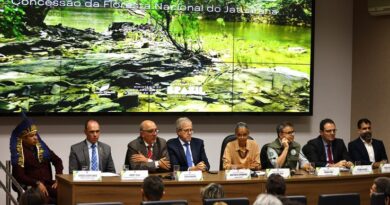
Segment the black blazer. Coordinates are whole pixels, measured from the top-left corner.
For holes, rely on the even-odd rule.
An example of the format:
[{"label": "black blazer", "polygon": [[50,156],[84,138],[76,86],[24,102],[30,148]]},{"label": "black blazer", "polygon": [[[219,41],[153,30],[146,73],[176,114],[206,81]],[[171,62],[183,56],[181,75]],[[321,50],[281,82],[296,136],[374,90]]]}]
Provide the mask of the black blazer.
[{"label": "black blazer", "polygon": [[[315,166],[318,167],[322,167],[326,166],[327,163],[326,154],[323,141],[321,135],[316,138],[308,141],[306,145],[302,148],[302,150],[305,155],[310,162],[315,162]],[[332,151],[334,163],[336,163],[342,160],[352,161],[349,155],[346,147],[343,140],[341,139],[336,138],[332,143]]]},{"label": "black blazer", "polygon": [[[183,147],[179,139],[179,137],[175,138],[167,141],[167,144],[171,167],[173,167],[173,165],[180,165],[180,170],[183,171],[187,171],[188,169],[187,161]],[[205,152],[203,140],[196,138],[192,137],[190,144],[192,155],[194,165],[195,165],[202,161],[206,164],[207,167],[206,170],[209,170],[210,166],[209,162]]]},{"label": "black blazer", "polygon": [[[370,165],[371,163],[369,159],[368,153],[364,144],[361,138],[359,136],[358,138],[352,141],[348,144],[348,149],[351,157],[353,161],[361,161],[362,166],[363,165]],[[375,158],[375,162],[377,162],[388,159],[384,145],[382,141],[374,139],[372,139],[372,144],[374,151]]]}]

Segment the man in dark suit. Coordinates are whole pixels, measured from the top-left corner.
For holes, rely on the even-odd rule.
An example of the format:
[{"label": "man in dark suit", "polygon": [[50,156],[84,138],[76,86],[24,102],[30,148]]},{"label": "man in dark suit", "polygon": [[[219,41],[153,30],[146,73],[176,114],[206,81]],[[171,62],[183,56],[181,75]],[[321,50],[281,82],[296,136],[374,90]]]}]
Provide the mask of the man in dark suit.
[{"label": "man in dark suit", "polygon": [[196,138],[192,138],[193,130],[192,121],[186,117],[182,117],[176,120],[176,132],[178,137],[173,139],[169,139],[167,143],[171,166],[180,165],[180,171],[200,170],[204,171],[209,170],[210,166],[205,152],[203,140]]},{"label": "man in dark suit", "polygon": [[320,136],[314,139],[308,141],[308,143],[303,147],[303,151],[307,158],[311,162],[315,162],[316,167],[323,167],[327,166],[332,167],[350,167],[354,164],[350,161],[350,157],[347,151],[347,149],[343,140],[336,138],[336,126],[333,120],[329,119],[325,119],[320,122]]},{"label": "man in dark suit", "polygon": [[353,141],[348,144],[348,148],[351,158],[355,161],[360,161],[362,165],[372,165],[374,169],[379,167],[380,163],[384,163],[388,159],[384,145],[382,141],[372,138],[371,125],[371,121],[365,118],[359,120],[357,124],[359,137]]},{"label": "man in dark suit", "polygon": [[148,170],[152,172],[162,172],[170,170],[170,165],[166,142],[164,139],[157,137],[159,131],[156,125],[153,121],[149,120],[144,120],[140,125],[140,136],[128,144],[128,147],[125,160],[125,165],[129,165],[130,169],[135,170]]},{"label": "man in dark suit", "polygon": [[75,170],[82,170],[85,166],[90,170],[115,173],[115,168],[111,153],[111,149],[109,145],[98,141],[100,136],[100,128],[99,123],[95,120],[88,120],[85,124],[85,128],[84,132],[86,136],[85,140],[79,143],[72,145],[71,147],[69,159],[69,173],[71,174]]}]

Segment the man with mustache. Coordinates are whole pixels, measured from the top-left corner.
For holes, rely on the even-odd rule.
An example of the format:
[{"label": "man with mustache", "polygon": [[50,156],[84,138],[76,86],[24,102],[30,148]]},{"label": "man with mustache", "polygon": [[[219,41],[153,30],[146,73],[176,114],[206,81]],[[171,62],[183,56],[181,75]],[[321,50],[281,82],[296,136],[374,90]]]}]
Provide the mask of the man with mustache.
[{"label": "man with mustache", "polygon": [[348,149],[351,157],[353,161],[360,161],[362,165],[371,165],[375,168],[378,168],[381,163],[385,163],[388,159],[384,145],[382,141],[372,138],[371,125],[371,121],[365,118],[359,120],[357,124],[359,137],[353,141],[348,144]]}]

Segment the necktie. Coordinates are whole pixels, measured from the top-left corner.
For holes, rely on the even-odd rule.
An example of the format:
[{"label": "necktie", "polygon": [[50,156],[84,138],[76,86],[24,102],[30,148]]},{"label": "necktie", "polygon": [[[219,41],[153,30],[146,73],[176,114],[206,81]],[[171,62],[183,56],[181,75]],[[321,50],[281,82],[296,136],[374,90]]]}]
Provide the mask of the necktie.
[{"label": "necktie", "polygon": [[192,167],[192,158],[191,153],[189,149],[190,149],[190,144],[186,142],[184,145],[186,146],[186,150],[185,153],[188,167]]},{"label": "necktie", "polygon": [[91,170],[96,171],[98,171],[97,162],[96,146],[96,144],[92,144],[91,146],[92,150],[91,165]]},{"label": "necktie", "polygon": [[333,164],[334,163],[332,154],[331,145],[329,144],[327,144],[327,150],[328,156],[328,160],[327,160],[329,164]]},{"label": "necktie", "polygon": [[147,147],[148,150],[147,155],[148,158],[151,159],[153,155],[152,151],[151,147],[152,149],[152,145],[149,144]]}]

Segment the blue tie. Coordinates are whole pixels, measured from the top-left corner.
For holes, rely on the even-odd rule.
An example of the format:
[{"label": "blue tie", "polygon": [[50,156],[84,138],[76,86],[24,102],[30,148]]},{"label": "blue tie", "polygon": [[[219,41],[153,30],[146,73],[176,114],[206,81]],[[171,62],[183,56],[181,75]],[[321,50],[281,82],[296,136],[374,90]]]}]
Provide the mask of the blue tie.
[{"label": "blue tie", "polygon": [[190,144],[186,142],[184,145],[186,146],[186,154],[185,152],[188,167],[192,167],[192,158],[191,153],[189,149],[190,149],[190,145],[189,147]]},{"label": "blue tie", "polygon": [[96,144],[92,144],[91,146],[92,150],[91,165],[91,170],[96,171],[98,171],[97,162],[96,146]]}]

